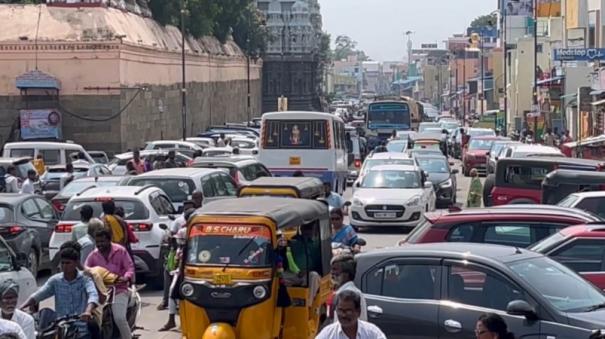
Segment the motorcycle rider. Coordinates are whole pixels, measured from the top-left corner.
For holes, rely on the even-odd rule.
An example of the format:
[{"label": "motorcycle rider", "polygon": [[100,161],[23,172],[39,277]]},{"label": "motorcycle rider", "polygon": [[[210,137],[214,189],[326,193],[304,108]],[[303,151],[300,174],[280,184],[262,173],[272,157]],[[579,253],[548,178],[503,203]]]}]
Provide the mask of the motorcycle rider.
[{"label": "motorcycle rider", "polygon": [[358,237],[355,231],[351,225],[344,225],[343,221],[344,219],[344,215],[343,211],[339,208],[335,208],[330,211],[330,217],[332,228],[332,243],[339,243],[347,247],[351,248],[352,252],[356,253],[360,251],[360,248],[358,244]]},{"label": "motorcycle rider", "polygon": [[95,239],[97,249],[90,254],[86,261],[86,267],[101,267],[118,276],[115,286],[116,290],[112,306],[114,321],[119,330],[122,339],[132,339],[131,330],[127,320],[127,310],[130,296],[128,292],[128,285],[134,281],[135,272],[133,262],[127,250],[122,246],[111,242],[112,236],[111,231],[107,229],[102,229],[96,232]]},{"label": "motorcycle rider", "polygon": [[17,309],[17,305],[19,289],[18,285],[13,279],[8,279],[0,284],[0,304],[1,318],[3,319],[12,321],[18,324],[22,329],[27,339],[28,338],[35,338],[35,326],[33,317],[25,312]]},{"label": "motorcycle rider", "polygon": [[40,302],[53,296],[55,297],[55,312],[57,317],[63,317],[79,315],[81,321],[76,324],[80,338],[86,338],[89,336],[94,339],[100,338],[100,332],[97,323],[92,320],[92,312],[99,304],[99,297],[92,279],[77,269],[80,258],[80,254],[74,247],[65,247],[60,252],[60,258],[61,272],[54,275],[36,292],[31,296],[27,300],[20,308],[23,309],[28,307],[32,308]]},{"label": "motorcycle rider", "polygon": [[324,185],[324,192],[325,196],[324,198],[325,200],[328,204],[330,208],[334,209],[339,208],[337,209],[341,209],[343,208],[345,203],[342,197],[337,193],[332,191],[332,184],[329,182],[325,182]]}]

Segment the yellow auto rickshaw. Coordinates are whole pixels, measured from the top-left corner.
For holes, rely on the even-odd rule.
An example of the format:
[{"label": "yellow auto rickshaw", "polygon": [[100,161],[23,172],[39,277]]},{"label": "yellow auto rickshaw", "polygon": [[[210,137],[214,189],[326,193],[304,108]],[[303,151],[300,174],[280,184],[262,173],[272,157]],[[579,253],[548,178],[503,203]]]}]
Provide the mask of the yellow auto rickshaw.
[{"label": "yellow auto rickshaw", "polygon": [[261,177],[251,182],[249,185],[241,187],[238,192],[239,197],[265,196],[288,197],[304,199],[316,199],[324,196],[324,188],[321,180],[313,177]]},{"label": "yellow auto rickshaw", "polygon": [[[188,238],[181,269],[181,280],[178,285],[181,297],[180,312],[183,337],[189,339],[272,339],[276,338],[299,339],[314,338],[326,313],[326,302],[331,289],[329,272],[331,256],[330,229],[327,204],[317,200],[270,197],[248,197],[221,200],[209,203],[194,213],[188,225]],[[288,284],[285,279],[284,258],[280,253],[289,253],[286,258],[296,262],[288,266],[298,267],[302,284]],[[285,240],[287,236],[289,251],[283,252]]]}]

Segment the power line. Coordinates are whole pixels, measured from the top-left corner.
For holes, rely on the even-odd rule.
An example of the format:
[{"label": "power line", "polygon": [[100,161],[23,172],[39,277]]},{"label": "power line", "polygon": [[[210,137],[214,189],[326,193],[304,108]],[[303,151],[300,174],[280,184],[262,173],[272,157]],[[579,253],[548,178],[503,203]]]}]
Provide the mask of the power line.
[{"label": "power line", "polygon": [[140,87],[137,91],[124,107],[123,107],[116,113],[108,117],[99,119],[90,118],[82,116],[72,112],[61,105],[60,100],[58,104],[60,110],[78,119],[86,121],[97,122],[104,122],[112,120],[120,116],[134,101],[142,91]]}]

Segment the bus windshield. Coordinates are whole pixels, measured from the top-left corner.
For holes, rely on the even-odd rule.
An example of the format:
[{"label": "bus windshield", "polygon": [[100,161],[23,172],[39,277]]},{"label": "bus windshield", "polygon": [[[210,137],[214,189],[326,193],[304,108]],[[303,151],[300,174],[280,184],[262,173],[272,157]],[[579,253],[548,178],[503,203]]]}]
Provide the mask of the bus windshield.
[{"label": "bus windshield", "polygon": [[368,128],[388,128],[409,129],[411,122],[410,110],[407,103],[376,103],[374,104],[370,104],[368,108]]}]

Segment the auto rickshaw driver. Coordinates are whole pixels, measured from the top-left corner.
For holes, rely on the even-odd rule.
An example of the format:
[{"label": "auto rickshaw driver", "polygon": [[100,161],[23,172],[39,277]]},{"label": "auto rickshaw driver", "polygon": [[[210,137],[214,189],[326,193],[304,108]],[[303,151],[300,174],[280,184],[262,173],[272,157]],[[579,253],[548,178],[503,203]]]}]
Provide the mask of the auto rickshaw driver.
[{"label": "auto rickshaw driver", "polygon": [[[310,290],[308,304],[312,304],[318,292],[321,278],[318,272],[321,268],[320,247],[320,243],[316,236],[312,225],[302,225],[300,228],[300,233],[293,237],[287,245],[290,250],[291,256],[286,255],[287,263],[285,266],[283,278],[287,286],[293,286],[308,287]],[[282,235],[283,239],[280,239],[283,245],[284,236]]]}]

